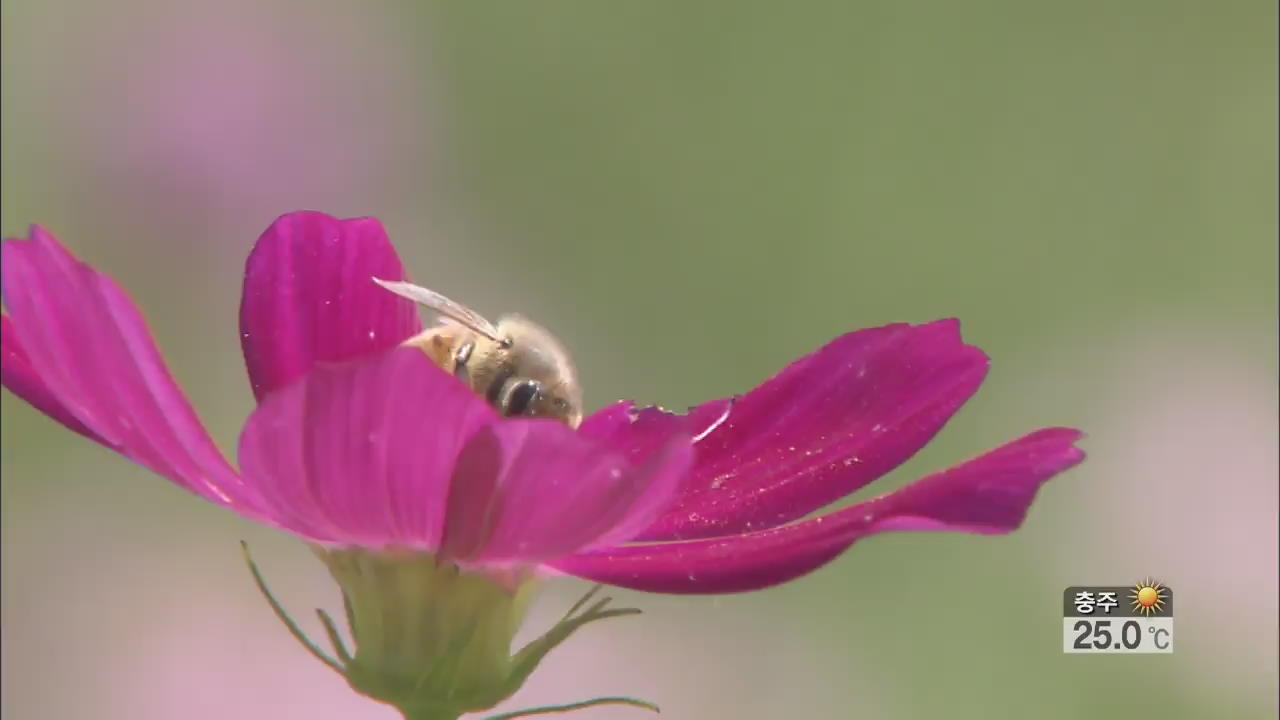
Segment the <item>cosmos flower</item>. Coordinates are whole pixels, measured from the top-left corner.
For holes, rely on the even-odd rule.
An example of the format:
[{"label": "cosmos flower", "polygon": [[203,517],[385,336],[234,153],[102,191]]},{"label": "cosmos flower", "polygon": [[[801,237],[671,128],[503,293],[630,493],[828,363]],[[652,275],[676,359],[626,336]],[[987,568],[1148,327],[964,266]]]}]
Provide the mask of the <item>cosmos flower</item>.
[{"label": "cosmos flower", "polygon": [[42,413],[214,503],[310,542],[342,588],[356,653],[348,653],[333,622],[323,617],[338,658],[309,647],[361,692],[399,707],[409,718],[450,718],[492,706],[515,691],[544,654],[587,621],[634,612],[585,598],[555,628],[512,656],[509,649],[536,576],[563,573],[606,584],[662,593],[729,593],[763,588],[798,577],[832,560],[859,539],[884,531],[951,531],[1000,535],[1019,527],[1041,483],[1083,460],[1076,429],[1046,428],[887,495],[815,517],[808,517],[891,471],[924,446],[977,389],[989,368],[985,354],[962,341],[957,321],[892,325],[845,334],[739,398],[711,401],[680,415],[618,402],[587,417],[576,431],[551,420],[506,418],[404,341],[422,330],[416,307],[371,281],[405,279],[404,270],[379,221],[302,212],[282,216],[262,235],[247,262],[239,324],[249,379],[258,404],[239,437],[239,472],[220,453],[168,371],[139,311],[111,279],[75,259],[43,228],[3,244],[3,385]]}]

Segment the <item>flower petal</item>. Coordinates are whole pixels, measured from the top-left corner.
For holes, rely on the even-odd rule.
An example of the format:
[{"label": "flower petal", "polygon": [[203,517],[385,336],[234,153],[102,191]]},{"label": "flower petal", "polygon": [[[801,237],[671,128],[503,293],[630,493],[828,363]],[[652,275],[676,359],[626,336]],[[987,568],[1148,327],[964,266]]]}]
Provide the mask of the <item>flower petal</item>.
[{"label": "flower petal", "polygon": [[287,214],[277,219],[259,239],[247,261],[240,317],[241,338],[246,364],[255,396],[261,401],[265,395],[305,374],[316,362],[343,361],[393,348],[422,329],[416,307],[375,284],[372,279],[405,280],[403,267],[380,222],[373,218],[341,220],[322,213],[309,211]]},{"label": "flower petal", "polygon": [[41,412],[75,432],[115,450],[116,448],[84,425],[65,407],[49,389],[36,371],[21,344],[17,331],[8,315],[0,317],[0,380],[6,388]]},{"label": "flower petal", "polygon": [[[850,333],[798,361],[733,404],[723,422],[700,437],[693,475],[675,505],[639,538],[648,540],[691,539],[772,527],[800,518],[855,491],[903,463],[927,443],[980,386],[989,364],[981,350],[963,344],[956,320],[944,320],[920,326],[893,325]],[[725,411],[725,400],[694,409],[706,422]]]},{"label": "flower petal", "polygon": [[637,468],[610,446],[578,435],[560,423],[544,420],[511,420],[483,429],[464,450],[453,478],[441,555],[463,563],[536,564],[601,544],[608,545],[625,540],[650,523],[669,502],[693,459],[688,436],[679,436],[648,455],[647,462]]},{"label": "flower petal", "polygon": [[857,540],[883,531],[950,531],[989,534],[1007,533],[1019,527],[1041,483],[1084,460],[1084,453],[1072,445],[1083,435],[1072,429],[1056,428],[1041,430],[952,469],[928,477],[902,490],[801,523],[729,537],[623,547],[569,557],[553,564],[557,569],[589,580],[646,591],[673,593],[727,593],[757,589],[784,582],[809,572],[832,560]]},{"label": "flower petal", "polygon": [[29,241],[8,240],[3,243],[2,267],[4,298],[11,314],[5,325],[4,384],[58,421],[119,452],[206,499],[253,516],[258,500],[221,455],[166,367],[140,313],[114,281],[77,260],[42,228],[32,227]]},{"label": "flower petal", "polygon": [[624,400],[614,403],[591,414],[584,419],[578,429],[578,433],[603,440],[607,440],[622,433],[633,422],[633,402]]},{"label": "flower petal", "polygon": [[461,383],[429,362],[427,357],[414,348],[399,348],[344,364],[320,364],[302,379],[268,395],[249,419],[240,439],[239,457],[244,476],[255,485],[282,526],[312,541],[374,548],[396,546],[433,550],[439,546],[450,474],[465,443],[483,427],[498,420],[495,413]]},{"label": "flower petal", "polygon": [[680,438],[687,442],[725,416],[732,400],[710,402],[691,410],[688,415],[675,415],[655,407],[637,408],[629,401],[621,401],[594,413],[584,420],[578,430],[579,434],[606,444],[625,455],[635,464],[642,463],[655,451]]}]

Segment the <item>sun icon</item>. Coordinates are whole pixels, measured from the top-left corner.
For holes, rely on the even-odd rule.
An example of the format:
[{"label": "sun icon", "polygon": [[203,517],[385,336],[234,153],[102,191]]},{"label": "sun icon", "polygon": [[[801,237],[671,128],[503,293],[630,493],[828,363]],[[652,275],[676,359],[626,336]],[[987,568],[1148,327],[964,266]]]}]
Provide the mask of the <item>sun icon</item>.
[{"label": "sun icon", "polygon": [[1160,583],[1151,581],[1149,578],[1137,584],[1131,592],[1132,609],[1146,617],[1163,611],[1166,597],[1166,589]]}]

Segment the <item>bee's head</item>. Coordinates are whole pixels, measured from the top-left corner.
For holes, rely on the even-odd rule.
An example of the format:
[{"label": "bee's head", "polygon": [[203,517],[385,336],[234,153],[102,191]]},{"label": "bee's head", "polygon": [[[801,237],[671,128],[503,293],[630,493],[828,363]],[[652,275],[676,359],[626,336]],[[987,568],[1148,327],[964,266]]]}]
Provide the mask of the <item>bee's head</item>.
[{"label": "bee's head", "polygon": [[485,397],[506,416],[547,417],[561,420],[576,428],[582,418],[582,395],[574,367],[567,353],[557,339],[543,328],[520,316],[507,316],[500,319],[497,328],[500,339],[496,344],[494,362],[497,369],[484,391]]}]

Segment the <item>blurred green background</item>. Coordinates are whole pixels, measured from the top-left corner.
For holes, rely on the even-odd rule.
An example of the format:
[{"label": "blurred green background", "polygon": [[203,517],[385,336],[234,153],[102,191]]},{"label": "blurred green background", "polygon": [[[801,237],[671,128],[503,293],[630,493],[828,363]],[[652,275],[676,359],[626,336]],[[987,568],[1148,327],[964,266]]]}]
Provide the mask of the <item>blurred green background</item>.
[{"label": "blurred green background", "polygon": [[[240,274],[249,245],[278,213],[303,208],[382,218],[416,279],[491,314],[516,309],[552,327],[574,349],[592,408],[624,396],[679,407],[746,389],[836,335],[859,327],[956,315],[994,362],[988,383],[931,447],[873,489],[877,494],[1046,424],[1086,429],[1089,462],[1045,487],[1023,530],[1005,538],[903,534],[873,538],[814,575],[768,592],[718,598],[623,595],[647,615],[591,628],[550,658],[511,707],[625,692],[658,701],[672,718],[1263,718],[1277,715],[1276,3],[1270,2],[1116,2],[600,3],[179,3],[133,0],[99,4],[4,0],[0,20],[3,233],[18,237],[35,221],[129,288],[212,432],[228,451],[251,404],[235,333]],[[253,590],[235,541],[248,539],[271,582],[298,615],[337,598],[321,567],[300,544],[203,504],[3,396],[3,705],[5,718],[394,718],[395,713],[350,694],[339,679],[295,647]],[[1179,595],[1174,656],[1063,656],[1059,609],[1068,584],[1131,584],[1150,574]],[[551,584],[528,628],[540,631],[583,587],[568,579]],[[626,710],[598,710],[581,718],[637,717]]]}]

